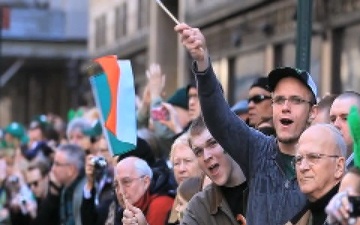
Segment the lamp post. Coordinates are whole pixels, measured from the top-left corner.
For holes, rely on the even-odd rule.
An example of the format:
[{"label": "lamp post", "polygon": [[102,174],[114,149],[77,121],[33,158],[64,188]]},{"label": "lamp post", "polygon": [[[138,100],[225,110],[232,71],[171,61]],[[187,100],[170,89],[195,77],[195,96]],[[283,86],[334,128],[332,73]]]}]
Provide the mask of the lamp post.
[{"label": "lamp post", "polygon": [[297,23],[296,46],[296,67],[304,70],[309,71],[310,67],[311,47],[312,25],[312,0],[298,0],[297,7]]}]

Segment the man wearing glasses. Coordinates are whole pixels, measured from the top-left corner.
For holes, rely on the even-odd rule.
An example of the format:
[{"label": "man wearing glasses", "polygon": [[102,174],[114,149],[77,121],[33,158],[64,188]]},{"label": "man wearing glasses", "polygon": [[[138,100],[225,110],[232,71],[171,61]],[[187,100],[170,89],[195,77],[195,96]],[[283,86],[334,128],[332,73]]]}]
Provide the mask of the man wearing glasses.
[{"label": "man wearing glasses", "polygon": [[81,225],[81,216],[80,209],[82,201],[83,193],[83,188],[86,182],[84,169],[85,165],[85,152],[77,145],[68,144],[66,145],[62,145],[57,148],[54,158],[54,161],[52,167],[52,171],[58,182],[63,188],[60,193],[60,223],[65,225],[72,224]]},{"label": "man wearing glasses", "polygon": [[[35,220],[32,224],[53,225],[60,224],[69,225],[71,224],[82,225],[80,209],[82,201],[83,189],[86,180],[84,175],[85,153],[79,146],[70,144],[65,145],[60,145],[56,150],[52,167],[49,176],[49,180],[48,193],[45,199],[43,200],[39,209],[39,213]],[[28,180],[29,185],[34,186],[37,182]]]},{"label": "man wearing glasses", "polygon": [[35,163],[29,165],[25,174],[26,178],[26,181],[29,187],[35,196],[36,199],[38,204],[39,208],[41,207],[41,201],[45,199],[48,193],[49,185],[49,181],[48,174],[50,170],[50,163],[43,161],[38,160],[38,161],[33,162]]},{"label": "man wearing glasses", "polygon": [[152,170],[145,160],[133,156],[129,156],[119,161],[115,168],[115,190],[118,201],[123,208],[125,208],[125,201],[129,204],[141,210],[145,217],[149,225],[165,224],[166,222],[167,216],[172,207],[174,199],[166,194],[162,194],[154,193],[150,187],[152,183],[153,176],[153,172]]},{"label": "man wearing glasses", "polygon": [[181,42],[187,49],[195,62],[192,68],[197,80],[200,103],[203,116],[209,131],[219,143],[240,166],[249,183],[249,194],[246,217],[249,225],[262,224],[284,224],[300,211],[306,203],[306,197],[299,189],[294,170],[292,166],[292,160],[295,154],[295,147],[301,134],[315,116],[317,89],[315,84],[308,72],[288,67],[275,69],[268,74],[269,87],[273,98],[272,111],[272,117],[277,138],[267,136],[250,128],[231,111],[224,97],[211,65],[205,39],[199,29],[190,27],[186,24],[178,24],[175,29],[180,35]]},{"label": "man wearing glasses", "polygon": [[313,125],[303,132],[299,139],[296,150],[296,154],[293,160],[300,189],[308,198],[307,205],[295,216],[291,219],[289,224],[296,224],[302,220],[301,224],[307,224],[320,225],[324,224],[327,216],[325,212],[325,208],[332,198],[338,191],[340,182],[344,174],[345,168],[346,144],[341,134],[333,125],[327,124],[317,124]]}]

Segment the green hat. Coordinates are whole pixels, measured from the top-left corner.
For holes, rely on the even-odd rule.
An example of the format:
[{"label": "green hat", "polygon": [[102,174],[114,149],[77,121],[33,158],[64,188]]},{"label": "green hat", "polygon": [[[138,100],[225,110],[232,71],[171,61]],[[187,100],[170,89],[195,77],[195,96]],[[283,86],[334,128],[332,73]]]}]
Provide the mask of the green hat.
[{"label": "green hat", "polygon": [[49,125],[47,118],[47,116],[45,115],[39,115],[35,117],[31,120],[31,121],[29,125],[29,129],[33,129],[40,128],[44,129],[45,128]]},{"label": "green hat", "polygon": [[5,132],[20,140],[22,143],[26,143],[28,142],[28,138],[26,134],[26,130],[25,130],[24,126],[19,123],[15,122],[11,122],[5,129]]},{"label": "green hat", "polygon": [[181,107],[182,108],[186,110],[188,109],[188,103],[187,88],[185,87],[186,88],[182,88],[178,89],[172,96],[171,95],[167,101],[169,103],[175,106]]},{"label": "green hat", "polygon": [[95,137],[100,136],[102,133],[102,127],[100,121],[101,120],[98,120],[94,121],[90,129],[83,130],[83,132],[86,136]]}]

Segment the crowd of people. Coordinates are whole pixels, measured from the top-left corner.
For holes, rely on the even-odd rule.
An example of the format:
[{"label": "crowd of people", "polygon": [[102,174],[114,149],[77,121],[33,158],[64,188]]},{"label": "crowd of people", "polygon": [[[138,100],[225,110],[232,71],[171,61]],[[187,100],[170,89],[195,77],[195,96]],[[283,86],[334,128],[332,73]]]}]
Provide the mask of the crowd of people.
[{"label": "crowd of people", "polygon": [[257,78],[248,90],[248,98],[230,106],[224,97],[222,87],[213,70],[205,39],[200,30],[181,23],[175,28],[183,45],[189,52],[194,61],[191,68],[195,78],[193,82],[177,90],[166,100],[164,93],[166,78],[158,64],[151,64],[146,72],[147,82],[136,103],[138,128],[136,149],[121,155],[113,156],[109,150],[108,143],[101,126],[99,113],[96,108],[82,108],[66,122],[59,117],[51,114],[37,116],[26,126],[14,121],[0,131],[0,225],[98,225],[137,224],[141,225],[190,224],[243,224],[257,225],[262,224],[360,224],[360,151],[360,94],[354,91],[348,91],[338,95],[329,95],[319,98],[316,85],[309,72],[295,68],[287,67],[276,68],[266,76]]}]

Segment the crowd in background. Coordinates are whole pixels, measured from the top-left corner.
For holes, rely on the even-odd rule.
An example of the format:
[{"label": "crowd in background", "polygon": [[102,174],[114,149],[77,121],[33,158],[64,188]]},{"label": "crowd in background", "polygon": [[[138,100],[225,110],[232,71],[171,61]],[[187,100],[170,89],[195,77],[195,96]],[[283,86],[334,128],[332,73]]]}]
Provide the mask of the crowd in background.
[{"label": "crowd in background", "polygon": [[[359,196],[360,152],[357,160],[356,152],[360,135],[360,117],[358,113],[360,106],[360,94],[354,91],[348,91],[338,95],[327,95],[322,98],[318,97],[316,85],[308,72],[290,67],[276,68],[266,76],[257,78],[248,90],[248,97],[230,107],[223,96],[223,90],[212,68],[204,37],[200,31],[181,23],[175,29],[180,34],[182,43],[189,51],[195,63],[191,67],[197,80],[173,92],[169,98],[164,98],[165,75],[158,64],[151,64],[146,72],[147,82],[138,96],[136,104],[137,120],[137,149],[117,156],[112,155],[102,129],[97,108],[80,107],[76,112],[69,113],[68,121],[53,114],[35,116],[26,126],[14,121],[0,131],[0,224],[25,225],[57,225],[92,225],[139,224],[143,225],[188,224],[360,224],[356,219],[360,214],[360,200],[350,196]],[[347,120],[352,106],[358,107],[353,109],[351,124]]]}]

